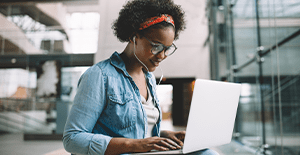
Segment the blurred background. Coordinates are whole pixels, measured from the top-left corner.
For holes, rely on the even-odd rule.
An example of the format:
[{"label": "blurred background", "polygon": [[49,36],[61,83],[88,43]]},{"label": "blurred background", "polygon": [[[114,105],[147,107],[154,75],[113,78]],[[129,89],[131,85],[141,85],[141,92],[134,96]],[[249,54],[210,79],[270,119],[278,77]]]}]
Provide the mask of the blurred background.
[{"label": "blurred background", "polygon": [[[158,81],[163,74],[163,79],[157,90],[161,103],[163,115],[163,129],[180,130],[186,127],[194,82],[197,78],[242,83],[242,90],[231,144],[220,146],[215,148],[220,154],[233,155],[264,154],[287,155],[300,155],[300,42],[300,0],[174,0],[175,3],[180,4],[186,13],[187,29],[180,34],[179,39],[174,42],[179,49],[161,64],[161,70],[157,69],[154,73]],[[100,61],[108,58],[115,51],[121,53],[127,44],[118,42],[111,28],[113,22],[118,16],[119,11],[127,0],[1,0],[0,7],[0,154],[66,154],[61,141],[64,125],[76,93],[77,83],[81,75],[87,68]]]}]

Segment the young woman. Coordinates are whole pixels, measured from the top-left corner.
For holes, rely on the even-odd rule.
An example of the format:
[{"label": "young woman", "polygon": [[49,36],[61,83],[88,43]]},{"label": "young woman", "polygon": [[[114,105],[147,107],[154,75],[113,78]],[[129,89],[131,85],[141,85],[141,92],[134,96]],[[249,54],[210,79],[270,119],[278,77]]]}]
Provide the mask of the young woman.
[{"label": "young woman", "polygon": [[[182,148],[185,131],[176,132],[170,131],[160,131],[161,111],[157,98],[156,91],[156,81],[152,72],[160,65],[158,64],[175,52],[177,48],[172,41],[178,38],[179,32],[185,28],[184,13],[179,5],[174,4],[172,0],[134,0],[128,2],[119,13],[119,17],[114,23],[113,28],[115,34],[121,42],[128,42],[127,46],[121,54],[115,52],[109,59],[99,62],[87,70],[79,80],[78,89],[73,105],[66,123],[63,139],[64,146],[67,151],[76,154],[123,154],[137,152],[145,152],[153,150],[169,150]],[[217,154],[216,152],[207,149],[196,153],[197,154],[207,155]]]}]

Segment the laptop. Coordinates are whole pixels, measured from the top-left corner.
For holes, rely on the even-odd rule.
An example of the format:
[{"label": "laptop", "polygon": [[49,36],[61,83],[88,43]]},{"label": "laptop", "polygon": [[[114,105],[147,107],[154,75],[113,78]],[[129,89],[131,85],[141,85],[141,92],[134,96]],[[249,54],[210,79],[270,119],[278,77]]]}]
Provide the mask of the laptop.
[{"label": "laptop", "polygon": [[133,153],[136,154],[185,154],[197,151],[208,148],[222,145],[227,144],[231,142],[237,108],[238,106],[241,88],[241,84],[209,80],[197,79],[195,83],[194,88],[190,109],[187,125],[183,148],[179,150],[161,151],[154,151],[143,153]]}]

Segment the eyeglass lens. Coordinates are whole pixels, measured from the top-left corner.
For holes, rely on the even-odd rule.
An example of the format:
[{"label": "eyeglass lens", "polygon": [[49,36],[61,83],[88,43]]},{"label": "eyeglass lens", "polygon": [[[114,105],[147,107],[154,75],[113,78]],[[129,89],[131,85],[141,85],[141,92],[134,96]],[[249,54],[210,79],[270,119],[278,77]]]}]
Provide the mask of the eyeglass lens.
[{"label": "eyeglass lens", "polygon": [[154,45],[152,48],[152,53],[155,55],[163,51],[164,50],[165,50],[164,53],[167,57],[168,56],[174,53],[176,49],[177,48],[173,45],[175,44],[171,45],[170,47],[165,47],[162,45]]},{"label": "eyeglass lens", "polygon": [[154,43],[148,39],[148,38],[144,36],[151,44],[152,46],[152,51],[151,49],[152,54],[156,55],[157,54],[163,51],[164,51],[165,56],[169,56],[173,54],[176,50],[177,48],[173,43],[171,46],[167,47],[162,44],[158,44]]}]

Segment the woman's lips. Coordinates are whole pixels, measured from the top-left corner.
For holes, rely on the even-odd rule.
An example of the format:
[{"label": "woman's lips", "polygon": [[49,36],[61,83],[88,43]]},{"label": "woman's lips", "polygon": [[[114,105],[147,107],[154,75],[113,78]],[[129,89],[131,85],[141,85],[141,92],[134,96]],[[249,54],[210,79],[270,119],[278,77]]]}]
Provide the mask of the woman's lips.
[{"label": "woman's lips", "polygon": [[150,60],[154,66],[157,66],[155,67],[159,66],[160,61],[156,61]]}]

